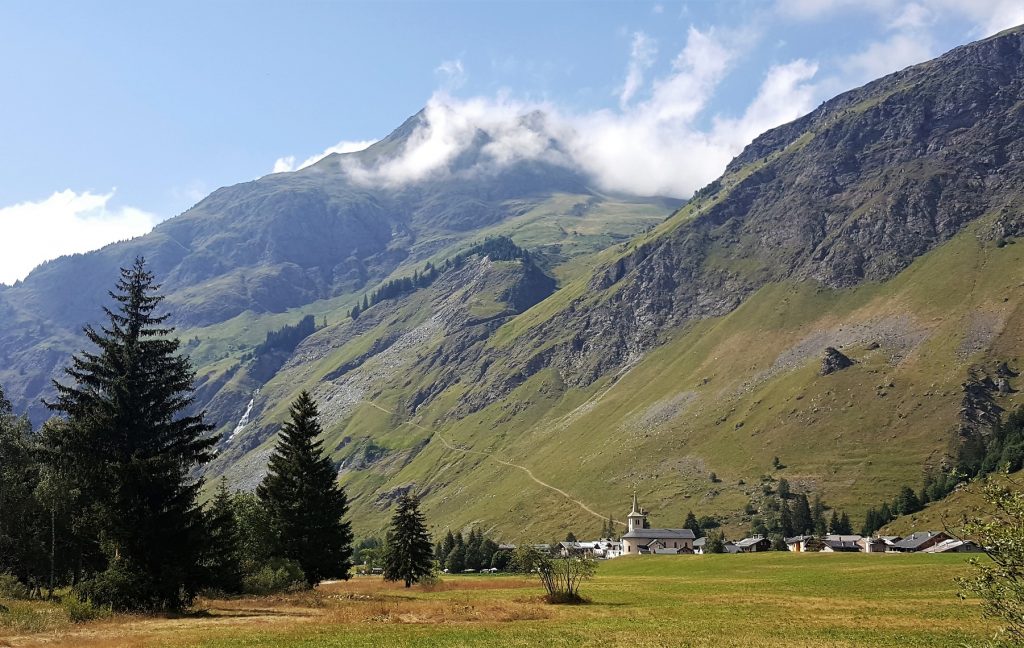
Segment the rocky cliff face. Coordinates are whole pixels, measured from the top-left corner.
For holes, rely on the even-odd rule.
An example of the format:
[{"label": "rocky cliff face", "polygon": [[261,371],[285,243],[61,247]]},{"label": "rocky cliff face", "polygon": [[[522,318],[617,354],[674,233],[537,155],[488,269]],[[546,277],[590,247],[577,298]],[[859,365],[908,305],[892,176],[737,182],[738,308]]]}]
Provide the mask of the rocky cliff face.
[{"label": "rocky cliff face", "polygon": [[[955,50],[938,59],[889,76],[835,98],[803,118],[760,136],[730,164],[724,176],[699,192],[672,220],[595,274],[585,295],[531,332],[516,345],[514,365],[528,371],[554,366],[568,383],[586,385],[656,346],[663,332],[693,321],[728,314],[762,285],[785,280],[813,281],[832,288],[887,280],[985,214],[995,214],[988,236],[1019,235],[1024,229],[1024,109],[1024,31],[1019,29]],[[513,388],[515,380],[489,388],[489,398]]]}]

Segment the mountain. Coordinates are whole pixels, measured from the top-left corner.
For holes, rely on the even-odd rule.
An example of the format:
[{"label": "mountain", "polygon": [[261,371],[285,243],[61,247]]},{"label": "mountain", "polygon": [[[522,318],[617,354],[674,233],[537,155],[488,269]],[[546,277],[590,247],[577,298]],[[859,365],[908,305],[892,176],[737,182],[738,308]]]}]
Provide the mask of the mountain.
[{"label": "mountain", "polygon": [[253,401],[256,415],[227,448],[216,468],[241,484],[259,475],[283,401],[299,387],[311,388],[325,409],[333,453],[354,501],[355,517],[364,533],[379,528],[394,497],[410,489],[424,493],[428,515],[440,526],[478,524],[513,537],[547,537],[559,529],[596,534],[603,515],[618,514],[633,490],[653,513],[653,525],[679,524],[688,510],[720,515],[732,530],[750,527],[743,510],[781,477],[857,517],[907,484],[917,487],[927,471],[951,466],[982,437],[1000,409],[1018,405],[1015,378],[1024,342],[1022,252],[1014,240],[1024,229],[1024,32],[1017,28],[835,97],[805,117],[764,134],[745,149],[719,178],[658,227],[594,256],[592,270],[564,278],[557,291],[523,312],[489,321],[472,311],[511,313],[494,282],[507,281],[516,264],[478,259],[473,269],[405,300],[373,306],[367,324],[338,324],[311,335]]},{"label": "mountain", "polygon": [[[508,539],[596,533],[606,515],[619,516],[635,491],[657,527],[681,524],[687,510],[720,516],[731,531],[750,527],[749,508],[780,478],[857,517],[907,484],[917,486],[926,471],[953,465],[981,441],[1000,410],[1017,406],[1024,330],[1024,212],[1024,30],[1017,28],[837,96],[806,116],[759,136],[713,182],[672,213],[665,200],[603,195],[558,157],[558,142],[547,143],[552,156],[496,165],[487,153],[495,135],[481,130],[440,176],[399,184],[358,182],[352,168],[385,169],[424,131],[423,113],[365,152],[327,158],[307,169],[222,189],[146,237],[43,266],[18,285],[0,292],[0,349],[0,383],[25,406],[45,391],[45,380],[80,342],[74,328],[92,319],[117,265],[141,252],[154,261],[199,374],[198,400],[222,427],[218,455],[208,472],[247,489],[261,479],[279,422],[298,391],[308,388],[320,404],[329,451],[349,492],[357,533],[380,532],[394,498],[412,489],[422,494],[427,517],[439,529],[476,524]],[[543,134],[543,115],[525,115],[520,125]],[[365,296],[376,295],[355,319],[348,312]]]},{"label": "mountain", "polygon": [[[39,399],[50,393],[49,381],[82,345],[81,326],[96,321],[118,268],[143,255],[161,281],[173,319],[183,336],[196,340],[190,349],[199,367],[244,355],[269,331],[309,314],[345,313],[362,295],[393,274],[409,273],[433,258],[448,258],[478,239],[513,231],[546,251],[550,267],[628,237],[663,220],[679,201],[604,195],[592,188],[590,179],[561,161],[520,160],[498,165],[488,155],[489,134],[481,129],[442,170],[418,181],[389,184],[361,182],[351,170],[366,171],[400,158],[417,134],[431,125],[422,111],[375,145],[354,154],[333,154],[300,172],[275,174],[218,190],[181,215],[159,224],[150,234],[91,253],[61,258],[38,267],[22,282],[0,290],[0,380],[19,409],[27,409],[38,423],[46,414]],[[524,115],[523,128],[542,128],[543,114]]]}]

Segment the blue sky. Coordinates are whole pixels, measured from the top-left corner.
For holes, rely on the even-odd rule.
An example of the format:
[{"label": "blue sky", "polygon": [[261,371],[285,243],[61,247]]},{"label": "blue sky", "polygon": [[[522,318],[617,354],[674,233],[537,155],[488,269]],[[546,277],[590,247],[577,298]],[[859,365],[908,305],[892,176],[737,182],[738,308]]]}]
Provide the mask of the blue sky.
[{"label": "blue sky", "polygon": [[[9,2],[0,4],[0,178],[0,282],[12,282],[43,260],[142,233],[158,221],[173,216],[218,187],[293,168],[335,146],[381,138],[426,104],[448,125],[426,135],[423,148],[441,165],[449,150],[436,148],[467,124],[485,123],[497,129],[523,111],[539,108],[551,113],[553,131],[578,133],[580,160],[609,188],[684,196],[718,174],[727,160],[760,131],[798,116],[836,93],[1023,21],[1024,4],[1016,0],[759,0],[725,2],[374,2]],[[434,169],[405,166],[374,178],[403,181]],[[521,146],[521,139],[509,133],[508,147]]]}]

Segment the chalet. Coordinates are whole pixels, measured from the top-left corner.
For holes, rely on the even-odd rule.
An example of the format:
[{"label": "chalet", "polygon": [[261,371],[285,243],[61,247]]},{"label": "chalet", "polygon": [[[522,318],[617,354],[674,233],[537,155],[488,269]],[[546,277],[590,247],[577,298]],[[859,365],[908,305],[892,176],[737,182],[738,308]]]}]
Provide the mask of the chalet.
[{"label": "chalet", "polygon": [[860,544],[862,537],[858,535],[848,535],[830,534],[825,536],[821,550],[824,552],[859,552],[863,549]]},{"label": "chalet", "polygon": [[792,552],[820,551],[820,546],[814,546],[821,544],[814,536],[808,535],[800,535],[784,539],[788,550]]},{"label": "chalet", "polygon": [[952,538],[951,539],[940,542],[923,550],[924,553],[977,553],[982,552],[985,550],[970,540],[963,540]]},{"label": "chalet", "polygon": [[646,517],[638,508],[636,496],[634,494],[631,513],[627,516],[627,533],[622,536],[622,555],[626,556],[650,553],[693,553],[693,543],[696,538],[692,530],[688,529],[646,528],[644,524]]},{"label": "chalet", "polygon": [[875,537],[863,537],[858,543],[860,547],[860,550],[866,553],[884,553],[887,549],[889,545],[881,538]]},{"label": "chalet", "polygon": [[923,551],[946,540],[951,540],[950,536],[943,532],[928,531],[926,532],[915,532],[892,545],[887,551],[894,552],[905,553]]},{"label": "chalet", "polygon": [[748,553],[768,551],[771,549],[771,541],[762,535],[757,534],[751,537],[745,538],[734,543],[740,553]]}]

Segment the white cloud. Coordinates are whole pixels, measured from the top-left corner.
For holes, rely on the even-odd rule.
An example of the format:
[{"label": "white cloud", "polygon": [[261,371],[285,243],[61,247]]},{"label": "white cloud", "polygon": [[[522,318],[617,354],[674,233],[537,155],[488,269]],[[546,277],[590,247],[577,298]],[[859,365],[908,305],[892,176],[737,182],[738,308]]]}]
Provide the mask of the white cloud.
[{"label": "white cloud", "polygon": [[364,150],[379,140],[372,140],[346,141],[343,140],[319,153],[307,158],[297,165],[295,156],[287,156],[278,158],[273,165],[272,173],[290,172],[300,170],[318,162],[329,155],[336,153],[342,154],[356,152]]},{"label": "white cloud", "polygon": [[442,87],[448,90],[454,90],[463,86],[467,80],[467,76],[461,59],[443,61],[435,70],[435,74],[439,75],[442,80]]},{"label": "white cloud", "polygon": [[970,25],[970,32],[977,37],[984,37],[1014,26],[1024,23],[1024,3],[1019,0],[919,0],[909,3],[902,0],[777,0],[775,7],[777,12],[785,17],[803,20],[813,20],[822,18],[838,11],[866,11],[874,13],[888,26],[895,29],[913,28],[917,29],[930,25],[939,17],[949,20],[966,20]]},{"label": "white cloud", "polygon": [[160,219],[153,214],[128,206],[113,208],[109,204],[115,193],[95,194],[88,191],[81,193],[69,190],[60,191],[41,201],[20,203],[0,209],[0,229],[5,233],[0,239],[0,283],[10,283],[23,278],[35,267],[44,261],[64,255],[91,251],[113,242],[127,239],[147,233]]},{"label": "white cloud", "polygon": [[[369,169],[354,160],[341,161],[354,181],[391,185],[414,182],[453,172],[453,162],[484,133],[488,139],[481,151],[483,161],[474,170],[508,164],[520,159],[536,159],[576,166],[592,174],[603,188],[640,194],[687,196],[720,174],[730,159],[761,131],[797,117],[813,107],[821,91],[812,83],[818,66],[802,59],[770,68],[750,105],[738,117],[713,116],[705,126],[702,119],[717,89],[753,37],[750,33],[689,29],[685,46],[673,60],[670,73],[644,84],[640,80],[626,97],[633,98],[646,89],[647,99],[623,103],[619,109],[575,114],[545,103],[519,101],[506,96],[458,99],[441,90],[426,104],[424,124],[416,129],[399,155]],[[635,47],[627,77],[637,57]]]},{"label": "white cloud", "polygon": [[657,46],[655,41],[642,32],[637,31],[633,35],[630,59],[626,78],[619,96],[620,107],[625,108],[643,85],[644,75],[647,69],[653,64],[657,51]]},{"label": "white cloud", "polygon": [[931,37],[923,31],[914,29],[898,32],[883,40],[871,43],[863,50],[847,57],[841,64],[845,85],[849,87],[856,86],[915,64],[928,60],[934,56],[934,46]]}]

